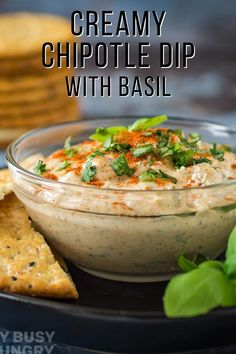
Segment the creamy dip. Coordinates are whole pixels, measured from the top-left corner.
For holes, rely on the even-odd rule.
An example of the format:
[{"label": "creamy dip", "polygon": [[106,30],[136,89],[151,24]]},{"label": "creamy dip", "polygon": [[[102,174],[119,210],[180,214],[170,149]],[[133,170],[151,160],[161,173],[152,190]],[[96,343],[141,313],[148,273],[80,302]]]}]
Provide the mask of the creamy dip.
[{"label": "creamy dip", "polygon": [[[176,259],[178,255],[185,254],[191,257],[198,253],[202,253],[212,258],[216,257],[224,250],[228,235],[236,223],[236,189],[234,183],[226,183],[236,179],[236,155],[227,146],[202,142],[200,136],[196,133],[185,136],[183,131],[157,127],[166,117],[162,116],[149,119],[142,119],[135,122],[129,127],[120,127],[98,128],[90,139],[73,146],[70,136],[66,141],[64,147],[48,156],[40,158],[29,170],[45,178],[45,182],[28,184],[15,175],[15,191],[26,207],[36,226],[58,250],[75,264],[93,274],[112,279],[134,281],[154,281],[169,277],[171,272],[176,271]],[[48,184],[49,180],[62,183]]]},{"label": "creamy dip", "polygon": [[180,130],[175,130],[164,128],[145,128],[145,124],[138,125],[136,121],[130,128],[122,127],[98,128],[96,133],[92,135],[90,140],[86,140],[75,146],[71,146],[71,137],[68,138],[63,149],[55,152],[43,160],[38,161],[34,168],[35,172],[46,178],[71,184],[93,186],[100,188],[138,190],[164,190],[200,187],[222,183],[236,178],[236,156],[229,147],[217,144],[211,144],[201,141],[201,137],[196,133],[192,133],[187,136]]}]

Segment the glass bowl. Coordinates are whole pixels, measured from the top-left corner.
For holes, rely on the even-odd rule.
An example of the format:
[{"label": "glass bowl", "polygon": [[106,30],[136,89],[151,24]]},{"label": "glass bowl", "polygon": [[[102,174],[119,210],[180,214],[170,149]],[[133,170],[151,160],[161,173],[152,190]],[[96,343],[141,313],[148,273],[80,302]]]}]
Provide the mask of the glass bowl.
[{"label": "glass bowl", "polygon": [[[106,189],[68,184],[43,178],[30,172],[23,165],[34,156],[45,156],[62,147],[66,138],[71,135],[75,144],[85,140],[98,127],[116,125],[130,125],[136,117],[90,120],[54,125],[29,132],[10,145],[6,154],[8,165],[12,175],[15,193],[25,206],[35,226],[58,251],[80,268],[96,276],[120,281],[149,282],[167,279],[177,271],[176,260],[179,254],[183,254],[192,257],[200,253],[214,259],[225,250],[228,235],[236,223],[236,181],[199,188],[151,191]],[[171,118],[163,125],[169,128],[182,128],[186,133],[199,132],[203,140],[213,143],[230,144],[236,151],[236,131],[225,126],[205,121]]]}]

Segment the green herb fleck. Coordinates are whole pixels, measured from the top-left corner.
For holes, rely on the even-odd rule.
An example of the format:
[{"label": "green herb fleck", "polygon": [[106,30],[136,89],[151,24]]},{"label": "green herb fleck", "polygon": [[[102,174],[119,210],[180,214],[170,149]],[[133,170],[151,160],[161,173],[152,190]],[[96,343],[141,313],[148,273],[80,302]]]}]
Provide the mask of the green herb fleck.
[{"label": "green herb fleck", "polygon": [[41,160],[39,160],[36,165],[35,164],[33,171],[34,169],[34,171],[37,175],[41,175],[42,173],[46,171],[46,164]]},{"label": "green herb fleck", "polygon": [[147,145],[138,146],[138,147],[133,149],[132,152],[133,156],[137,158],[138,157],[140,157],[149,153],[152,153],[153,151],[153,145],[149,144],[145,144]]},{"label": "green herb fleck", "polygon": [[110,165],[117,176],[126,175],[130,177],[134,174],[135,169],[134,168],[130,168],[128,164],[127,160],[124,153],[122,153],[119,157],[112,161],[111,165]]},{"label": "green herb fleck", "polygon": [[191,149],[188,149],[190,150],[181,151],[174,154],[173,159],[175,163],[177,168],[179,168],[183,166],[186,167],[192,165],[193,159],[193,157],[195,153],[195,151]]},{"label": "green herb fleck", "polygon": [[191,147],[195,147],[200,140],[201,140],[201,136],[197,133],[190,133],[188,139],[187,138],[187,142]]},{"label": "green herb fleck", "polygon": [[214,158],[220,161],[224,161],[224,150],[220,149],[217,149],[217,144],[213,144],[212,148],[210,150],[211,153]]},{"label": "green herb fleck", "polygon": [[111,151],[109,150],[120,152],[125,152],[129,151],[130,148],[131,150],[131,145],[127,143],[117,143],[113,142],[113,138],[110,136],[108,136],[108,137],[104,143],[103,147],[105,151]]},{"label": "green herb fleck", "polygon": [[201,158],[193,159],[193,164],[198,164],[205,163],[212,164],[212,161],[210,159],[203,157],[199,157]]},{"label": "green herb fleck", "polygon": [[97,149],[90,155],[89,154],[89,159],[92,159],[97,156],[104,156],[104,153],[100,151]]},{"label": "green herb fleck", "polygon": [[85,165],[83,169],[82,176],[82,181],[88,183],[92,181],[95,176],[97,171],[96,167],[93,163],[92,159],[90,159]]},{"label": "green herb fleck", "polygon": [[56,170],[57,172],[60,171],[64,170],[65,169],[71,165],[71,163],[67,161],[63,161],[65,162],[62,162]]},{"label": "green herb fleck", "polygon": [[66,140],[64,146],[64,151],[65,155],[69,156],[69,157],[73,158],[76,152],[76,149],[71,147],[72,138],[70,135]]},{"label": "green herb fleck", "polygon": [[139,179],[144,182],[152,182],[156,180],[158,178],[171,180],[170,181],[175,184],[177,183],[177,179],[173,178],[175,177],[170,176],[162,171],[163,170],[156,170],[149,168],[147,171],[140,175]]}]

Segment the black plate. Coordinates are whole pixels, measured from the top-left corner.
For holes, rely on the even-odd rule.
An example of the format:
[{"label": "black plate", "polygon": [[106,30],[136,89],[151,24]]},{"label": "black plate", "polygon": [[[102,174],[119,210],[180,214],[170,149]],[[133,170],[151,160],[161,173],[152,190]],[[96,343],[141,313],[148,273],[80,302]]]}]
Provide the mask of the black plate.
[{"label": "black plate", "polygon": [[179,319],[171,320],[166,318],[162,309],[162,296],[166,283],[133,284],[117,282],[96,278],[70,265],[70,271],[80,293],[80,299],[76,302],[53,301],[12,294],[0,293],[0,299],[1,327],[11,330],[31,331],[42,330],[55,331],[54,339],[58,343],[62,343],[92,351],[119,353],[170,353],[196,350],[198,354],[201,349],[227,345],[232,345],[236,343],[235,331],[236,325],[236,308],[214,311],[208,315],[190,319]]}]

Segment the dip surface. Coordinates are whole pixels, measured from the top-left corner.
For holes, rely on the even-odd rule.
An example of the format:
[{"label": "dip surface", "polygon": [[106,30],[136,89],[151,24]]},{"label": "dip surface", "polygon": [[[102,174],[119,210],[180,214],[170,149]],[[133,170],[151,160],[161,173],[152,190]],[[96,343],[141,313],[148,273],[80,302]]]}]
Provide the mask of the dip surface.
[{"label": "dip surface", "polygon": [[219,184],[236,178],[236,156],[231,150],[229,146],[202,142],[199,134],[194,132],[186,136],[182,130],[156,127],[158,123],[161,123],[167,119],[164,115],[159,117],[139,119],[129,127],[119,126],[104,128],[98,128],[89,140],[84,141],[75,146],[71,146],[71,136],[66,140],[64,148],[37,162],[32,170],[43,177],[71,184],[91,186],[101,188],[137,190],[155,190],[184,189]]}]

